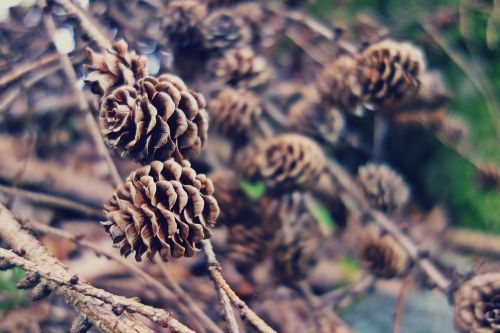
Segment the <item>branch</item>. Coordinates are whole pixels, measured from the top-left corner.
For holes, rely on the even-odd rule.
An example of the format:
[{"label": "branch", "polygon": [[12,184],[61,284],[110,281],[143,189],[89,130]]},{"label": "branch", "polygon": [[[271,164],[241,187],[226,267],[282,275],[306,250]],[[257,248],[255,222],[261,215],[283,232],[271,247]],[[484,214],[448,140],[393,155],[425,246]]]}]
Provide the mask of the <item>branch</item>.
[{"label": "branch", "polygon": [[[134,320],[128,316],[119,317],[113,313],[109,306],[105,306],[105,303],[95,298],[87,296],[77,292],[67,285],[59,285],[48,280],[48,287],[56,294],[61,297],[78,312],[84,315],[95,327],[104,332],[131,332],[152,333],[152,330]],[[59,274],[70,275],[70,280],[74,275],[65,268],[58,260],[51,256],[38,240],[25,230],[7,209],[7,208],[0,204],[0,237],[3,241],[14,249],[23,250],[27,259],[32,260],[34,263],[48,266],[50,274]],[[10,256],[14,253],[3,250]]]},{"label": "branch", "polygon": [[[33,221],[29,221],[27,226],[33,230],[45,234],[50,234],[65,239],[69,240],[80,246],[91,250],[109,259],[117,262],[125,266],[132,273],[138,277],[144,279],[145,282],[152,286],[166,299],[177,301],[175,305],[187,318],[196,313],[189,303],[187,307],[181,303],[177,297],[162,283],[140,267],[132,263],[116,253],[116,251],[110,251],[99,246],[81,237],[72,234],[63,230],[51,227],[45,224]],[[206,326],[211,328],[214,332],[219,333],[220,329],[218,331],[212,327],[219,328],[212,321],[210,325],[205,321],[203,321]]]},{"label": "branch", "polygon": [[54,270],[52,266],[40,262],[36,263],[19,256],[11,251],[0,248],[0,258],[16,266],[28,271],[36,273],[45,280],[51,282],[56,286],[64,286],[81,294],[87,296],[100,300],[106,304],[110,304],[115,313],[119,313],[122,309],[141,314],[163,327],[168,327],[176,332],[187,333],[195,333],[193,331],[176,320],[171,313],[142,304],[133,298],[128,298],[112,294],[83,282],[78,281],[74,282],[76,275],[64,270]]},{"label": "branch", "polygon": [[88,205],[71,200],[61,197],[48,194],[31,191],[4,185],[0,185],[0,192],[10,195],[20,197],[24,199],[32,201],[37,204],[44,204],[49,206],[53,206],[59,208],[67,209],[78,212],[82,213],[88,216],[102,218],[103,216],[102,212],[96,208]]},{"label": "branch", "polygon": [[[63,67],[63,70],[77,99],[79,108],[82,113],[84,113],[84,117],[92,138],[99,154],[106,162],[113,182],[115,186],[119,186],[122,183],[122,179],[114,162],[102,138],[97,124],[88,106],[87,101],[81,89],[77,88],[77,77],[70,60],[67,54],[59,53],[60,57],[60,61]],[[55,44],[55,25],[51,15],[45,12],[44,17],[44,22],[48,33],[54,44]],[[65,3],[67,1],[61,1]],[[71,3],[72,6],[75,6]]]},{"label": "branch", "polygon": [[51,53],[46,55],[41,58],[34,61],[31,61],[25,64],[18,65],[11,71],[7,73],[0,77],[0,87],[6,86],[11,82],[32,71],[40,68],[45,66],[58,60],[59,57],[57,53]]},{"label": "branch", "polygon": [[[242,317],[246,319],[261,333],[275,333],[277,332],[265,322],[252,310],[248,306],[245,302],[238,297],[225,280],[221,273],[221,267],[219,262],[217,261],[211,242],[207,240],[203,240],[202,243],[203,249],[207,257],[209,267],[208,269],[216,286],[217,290],[221,289],[226,294],[229,299],[240,311]],[[230,305],[224,302],[224,297],[221,299],[226,313],[226,317],[230,317],[234,320],[234,314]]]},{"label": "branch", "polygon": [[81,26],[89,35],[102,49],[106,49],[110,47],[109,39],[100,29],[98,24],[84,12],[78,7],[69,0],[55,0],[61,6],[71,15],[77,18]]},{"label": "branch", "polygon": [[406,300],[406,296],[411,280],[411,276],[412,275],[408,274],[403,281],[401,285],[399,293],[397,299],[395,311],[394,315],[393,328],[393,333],[399,333],[400,331],[400,325],[404,308],[405,300]]}]

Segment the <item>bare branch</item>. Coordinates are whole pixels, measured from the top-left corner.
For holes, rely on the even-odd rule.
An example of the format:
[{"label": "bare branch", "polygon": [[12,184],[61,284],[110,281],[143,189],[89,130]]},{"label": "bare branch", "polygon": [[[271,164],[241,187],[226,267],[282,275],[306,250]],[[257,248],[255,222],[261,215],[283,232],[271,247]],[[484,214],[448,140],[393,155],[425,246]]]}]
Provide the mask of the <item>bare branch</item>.
[{"label": "bare branch", "polygon": [[[221,273],[221,268],[220,264],[217,260],[211,243],[209,240],[203,240],[202,243],[203,249],[207,257],[209,268],[208,268],[213,280],[216,285],[216,288],[220,288],[234,305],[238,307],[243,318],[247,319],[260,333],[275,333],[277,332],[265,322],[252,310],[248,306],[245,302],[238,297],[225,280]],[[234,314],[229,304],[223,303],[226,312],[226,316],[232,316],[234,319]],[[220,302],[224,302],[223,298]]]}]

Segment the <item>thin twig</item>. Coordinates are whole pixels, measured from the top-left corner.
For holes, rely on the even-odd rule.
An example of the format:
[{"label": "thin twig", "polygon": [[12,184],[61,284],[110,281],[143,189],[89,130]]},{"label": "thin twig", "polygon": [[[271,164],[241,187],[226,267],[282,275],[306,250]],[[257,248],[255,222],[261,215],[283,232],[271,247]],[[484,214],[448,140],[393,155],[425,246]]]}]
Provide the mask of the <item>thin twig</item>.
[{"label": "thin twig", "polygon": [[488,85],[483,83],[482,79],[477,75],[475,71],[467,62],[462,55],[452,49],[452,48],[446,40],[435,27],[434,25],[426,20],[421,20],[420,25],[443,50],[452,60],[469,78],[483,96],[487,105],[487,108],[494,124],[497,137],[500,137],[500,118],[497,114],[497,110],[499,109],[497,100]]},{"label": "thin twig", "polygon": [[[229,299],[240,311],[242,317],[246,319],[261,333],[275,333],[277,332],[266,323],[252,310],[248,306],[245,302],[238,297],[225,280],[221,273],[221,268],[220,264],[217,260],[211,243],[209,240],[202,240],[202,247],[207,257],[208,265],[208,269],[217,288],[220,288],[227,295]],[[226,317],[232,317],[236,323],[236,321],[230,304],[224,303],[224,309],[226,313]],[[224,302],[223,298],[220,302]]]},{"label": "thin twig", "polygon": [[75,211],[82,213],[88,216],[102,218],[103,216],[102,212],[98,209],[94,207],[68,199],[53,195],[31,191],[9,186],[0,185],[0,192],[11,195],[23,198],[37,203]]},{"label": "thin twig", "polygon": [[400,331],[400,325],[403,313],[406,297],[409,285],[410,285],[411,280],[411,276],[409,273],[404,279],[401,285],[397,299],[394,315],[393,326],[393,333],[399,333]]},{"label": "thin twig", "polygon": [[168,284],[182,301],[184,301],[186,304],[199,319],[199,320],[203,322],[205,326],[215,333],[224,333],[206,314],[192,298],[184,290],[171,275],[168,271],[165,263],[157,260],[157,264],[159,265],[160,269]]},{"label": "thin twig", "polygon": [[[119,186],[122,182],[122,179],[114,162],[105,144],[104,143],[97,124],[89,108],[85,97],[82,90],[77,88],[77,77],[70,60],[67,54],[60,53],[60,60],[63,66],[63,70],[78,101],[79,108],[82,113],[84,113],[84,118],[93,140],[99,154],[107,163],[112,180],[115,186]],[[55,44],[55,24],[50,14],[46,13],[44,16],[44,21],[47,31]]]},{"label": "thin twig", "polygon": [[46,55],[41,58],[34,61],[31,61],[25,64],[18,65],[11,71],[7,73],[0,77],[0,86],[4,86],[26,74],[30,72],[45,66],[58,60],[59,56],[58,53],[51,53]]},{"label": "thin twig", "polygon": [[89,35],[102,49],[106,49],[110,47],[109,39],[100,29],[98,24],[78,7],[69,0],[55,0],[60,5],[71,15],[75,17],[79,20],[81,26]]}]

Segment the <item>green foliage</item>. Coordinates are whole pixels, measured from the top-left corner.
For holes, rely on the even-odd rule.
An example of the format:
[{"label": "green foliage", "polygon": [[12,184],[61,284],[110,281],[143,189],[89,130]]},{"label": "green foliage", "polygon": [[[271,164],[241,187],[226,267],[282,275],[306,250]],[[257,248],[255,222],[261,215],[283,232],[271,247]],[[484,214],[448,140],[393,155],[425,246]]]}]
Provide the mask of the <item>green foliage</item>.
[{"label": "green foliage", "polygon": [[20,281],[24,277],[25,273],[22,269],[15,268],[11,270],[7,271],[0,272],[0,313],[5,312],[11,309],[24,305],[27,301],[26,291],[20,290],[16,288],[16,283]]},{"label": "green foliage", "polygon": [[265,189],[265,184],[263,182],[259,182],[253,183],[247,181],[243,181],[239,184],[243,189],[249,196],[251,198],[254,200],[258,199],[264,195],[266,188]]},{"label": "green foliage", "polygon": [[311,208],[312,212],[313,215],[317,222],[318,222],[321,229],[324,234],[332,234],[335,228],[335,223],[332,217],[327,208],[317,201],[314,201]]}]

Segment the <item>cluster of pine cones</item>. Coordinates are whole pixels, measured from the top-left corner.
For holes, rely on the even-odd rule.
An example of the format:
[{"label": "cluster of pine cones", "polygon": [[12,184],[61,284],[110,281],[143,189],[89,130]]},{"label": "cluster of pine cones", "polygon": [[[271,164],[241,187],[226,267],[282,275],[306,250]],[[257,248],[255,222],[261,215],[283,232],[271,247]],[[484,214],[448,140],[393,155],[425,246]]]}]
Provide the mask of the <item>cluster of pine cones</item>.
[{"label": "cluster of pine cones", "polygon": [[[217,219],[227,230],[228,256],[243,273],[270,258],[277,283],[292,285],[306,278],[321,254],[322,234],[311,207],[325,194],[324,184],[329,184],[328,166],[337,146],[354,144],[349,135],[353,120],[369,111],[382,115],[398,126],[418,125],[432,130],[452,143],[463,144],[467,136],[467,126],[441,110],[447,95],[435,87],[435,73],[427,71],[422,50],[409,43],[396,41],[386,37],[349,48],[337,47],[326,63],[309,76],[313,82],[286,84],[286,80],[297,81],[294,76],[280,77],[270,55],[278,53],[280,37],[293,25],[305,26],[300,20],[280,15],[264,4],[255,2],[239,2],[228,5],[223,1],[173,0],[160,12],[162,30],[174,56],[174,72],[187,77],[202,93],[193,90],[176,74],[148,75],[146,58],[129,50],[126,42],[120,40],[101,53],[89,50],[86,81],[100,98],[99,124],[106,144],[123,158],[138,162],[142,166],[130,174],[104,207],[107,221],[102,222],[114,243],[125,257],[133,253],[138,261],[145,255],[151,259],[157,254],[163,259],[194,256],[202,240],[209,238]],[[456,326],[462,332],[495,332],[500,329],[498,275],[477,276],[466,283],[454,295]],[[401,175],[386,164],[367,161],[359,167],[354,186],[374,209],[394,217],[406,209],[410,196],[409,187]],[[359,256],[364,268],[379,278],[392,278],[406,274],[413,261],[397,240],[369,222],[364,221],[363,236],[359,245]],[[217,156],[218,147],[207,145],[209,135],[229,143],[229,156]],[[258,198],[252,198],[241,184],[246,182],[260,183],[265,188]],[[210,178],[195,171],[196,166],[209,164],[212,168]],[[478,181],[489,182],[496,178],[484,172]],[[293,8],[303,5],[303,1],[289,1],[288,5]],[[336,192],[334,186],[327,185],[329,193]]]}]

